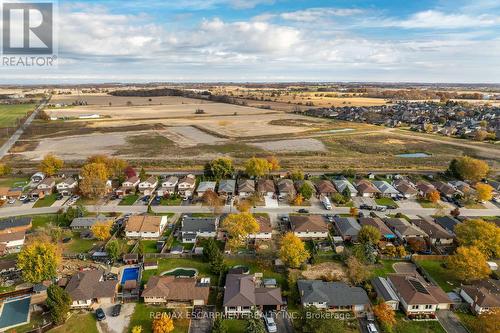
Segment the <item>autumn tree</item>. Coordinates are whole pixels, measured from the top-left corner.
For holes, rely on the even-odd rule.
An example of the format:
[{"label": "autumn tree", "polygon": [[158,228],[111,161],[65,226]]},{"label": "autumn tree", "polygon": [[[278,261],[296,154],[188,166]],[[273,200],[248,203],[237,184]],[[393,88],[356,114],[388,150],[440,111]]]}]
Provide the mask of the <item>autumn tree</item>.
[{"label": "autumn tree", "polygon": [[475,280],[483,279],[488,277],[491,271],[487,263],[487,258],[476,246],[461,246],[456,249],[455,254],[450,256],[447,261],[448,266],[455,276],[461,281],[469,282]]},{"label": "autumn tree", "polygon": [[310,183],[304,182],[299,189],[299,193],[307,200],[311,199],[312,196],[314,192],[314,188],[309,184]]},{"label": "autumn tree", "polygon": [[254,309],[252,313],[247,320],[247,324],[245,329],[245,333],[266,333],[266,329],[262,320],[255,310]]},{"label": "autumn tree", "polygon": [[262,158],[252,157],[245,162],[245,171],[247,175],[254,177],[261,177],[268,173],[269,171],[270,166],[267,160]]},{"label": "autumn tree", "polygon": [[421,252],[426,250],[427,249],[427,245],[424,239],[423,239],[419,237],[412,237],[408,238],[407,242],[411,249],[415,252]]},{"label": "autumn tree", "polygon": [[279,171],[281,167],[278,158],[275,156],[268,156],[267,159],[269,171]]},{"label": "autumn tree", "polygon": [[354,285],[359,285],[369,279],[371,273],[369,269],[354,256],[350,256],[346,261],[347,269],[347,274],[349,278]]},{"label": "autumn tree", "polygon": [[488,201],[492,199],[493,197],[493,187],[488,184],[482,183],[478,183],[475,185],[476,193],[476,200],[480,202]]},{"label": "autumn tree", "polygon": [[372,307],[373,308],[373,312],[378,321],[380,322],[384,329],[384,331],[391,332],[393,327],[396,323],[396,319],[395,312],[391,306],[384,302],[382,302]]},{"label": "autumn tree", "polygon": [[490,169],[487,163],[481,160],[475,159],[468,156],[464,156],[453,159],[449,166],[448,171],[451,175],[458,178],[462,180],[469,180],[473,182],[477,182],[486,177]]},{"label": "autumn tree", "polygon": [[292,268],[298,268],[302,263],[308,259],[310,255],[308,251],[305,247],[304,242],[292,232],[288,232],[282,237],[279,252],[279,257],[283,262],[286,265]]},{"label": "autumn tree", "polygon": [[478,316],[476,320],[470,321],[474,329],[473,332],[480,333],[500,333],[500,309],[492,309],[488,311],[483,312]]},{"label": "autumn tree", "polygon": [[358,213],[358,208],[355,207],[351,207],[350,210],[350,215],[354,217],[358,216],[359,212]]},{"label": "autumn tree", "polygon": [[248,200],[240,200],[237,204],[237,208],[240,212],[245,213],[249,212],[252,206]]},{"label": "autumn tree", "polygon": [[357,237],[358,241],[363,244],[367,243],[373,245],[377,244],[381,238],[381,233],[378,228],[375,227],[370,225],[364,225],[360,230]]},{"label": "autumn tree", "polygon": [[138,176],[135,170],[132,166],[128,166],[124,168],[124,173],[127,179]]},{"label": "autumn tree", "polygon": [[253,215],[249,213],[240,213],[238,214],[230,214],[224,219],[223,223],[223,227],[227,232],[229,237],[228,244],[229,248],[234,249],[238,248],[240,246],[244,245],[247,239],[248,235],[257,233],[261,229],[257,221]]},{"label": "autumn tree", "polygon": [[53,284],[48,287],[47,292],[47,298],[46,302],[52,321],[57,325],[61,325],[66,321],[69,311],[70,311],[71,299],[67,291],[66,291],[57,285]]},{"label": "autumn tree", "polygon": [[457,225],[456,225],[454,229],[458,242],[462,246],[475,246],[488,258],[495,258],[500,256],[500,227],[498,227],[494,224],[480,219],[469,219]]},{"label": "autumn tree", "polygon": [[437,190],[433,190],[433,191],[427,193],[426,196],[426,200],[435,204],[436,203],[440,200],[440,194]]},{"label": "autumn tree", "polygon": [[111,241],[106,245],[106,251],[110,257],[114,260],[116,260],[121,257],[121,256],[124,252],[124,248],[123,243],[120,242],[116,239],[115,239]]},{"label": "autumn tree", "polygon": [[293,181],[304,180],[304,174],[302,170],[297,169],[290,171],[290,177]]},{"label": "autumn tree", "polygon": [[291,203],[296,206],[300,206],[302,205],[304,201],[304,197],[300,193],[296,195],[293,199]]},{"label": "autumn tree", "polygon": [[105,240],[109,239],[111,236],[111,230],[113,222],[111,221],[103,221],[101,222],[97,222],[92,225],[91,230],[93,234],[97,239],[102,241]]},{"label": "autumn tree", "polygon": [[42,237],[33,239],[23,247],[18,256],[17,261],[17,267],[22,273],[23,279],[25,282],[36,283],[54,278],[57,274],[57,268],[61,260],[61,254],[58,248],[57,244],[53,243],[49,240]]},{"label": "autumn tree", "polygon": [[401,258],[406,257],[408,254],[404,246],[402,245],[400,245],[396,247],[396,255]]},{"label": "autumn tree", "polygon": [[225,178],[228,178],[232,176],[234,172],[234,168],[232,159],[228,157],[220,157],[209,162],[205,164],[204,171],[205,176],[214,178],[218,180]]},{"label": "autumn tree", "polygon": [[143,329],[141,325],[135,325],[132,329],[132,333],[142,333]]},{"label": "autumn tree", "polygon": [[53,154],[49,153],[49,154],[45,155],[39,166],[39,170],[49,176],[51,176],[55,174],[63,167],[64,163],[64,161]]},{"label": "autumn tree", "polygon": [[0,176],[10,175],[8,174],[12,173],[12,168],[8,165],[4,163],[0,163]]},{"label": "autumn tree", "polygon": [[98,198],[104,195],[107,191],[107,186],[108,174],[107,169],[105,164],[101,163],[88,163],[83,166],[80,172],[81,179],[79,183],[79,187],[81,192],[85,197],[94,198]]},{"label": "autumn tree", "polygon": [[174,324],[172,318],[170,318],[170,316],[165,315],[161,315],[153,321],[152,325],[152,329],[153,333],[169,333],[173,331],[174,329]]},{"label": "autumn tree", "polygon": [[217,215],[221,213],[223,201],[218,195],[218,194],[211,190],[208,190],[203,193],[202,197],[202,201],[205,205],[209,206],[213,214]]}]

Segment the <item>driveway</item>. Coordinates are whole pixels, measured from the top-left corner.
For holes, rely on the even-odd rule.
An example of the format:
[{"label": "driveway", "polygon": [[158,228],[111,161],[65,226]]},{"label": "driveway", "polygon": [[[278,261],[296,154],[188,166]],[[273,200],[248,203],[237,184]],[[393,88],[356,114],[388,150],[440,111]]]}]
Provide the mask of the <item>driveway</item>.
[{"label": "driveway", "polygon": [[365,197],[354,197],[353,200],[354,205],[359,208],[361,205],[376,206],[376,202],[375,201],[373,198]]},{"label": "driveway", "polygon": [[121,333],[125,332],[129,325],[131,317],[134,311],[136,303],[126,303],[122,305],[120,316],[114,317],[111,316],[111,312],[114,305],[109,305],[102,307],[106,315],[106,319],[96,324],[100,333]]},{"label": "driveway", "polygon": [[215,306],[203,306],[200,313],[194,315],[190,323],[189,329],[189,333],[210,333],[212,326],[212,320],[215,316]]},{"label": "driveway", "polygon": [[278,200],[274,198],[271,196],[266,196],[264,197],[265,201],[265,207],[270,208],[278,208],[279,206]]},{"label": "driveway", "polygon": [[461,323],[459,319],[456,315],[456,314],[449,310],[439,310],[441,311],[437,311],[437,316],[440,323],[446,331],[446,332],[451,333],[468,333],[468,332]]},{"label": "driveway", "polygon": [[278,333],[292,333],[294,332],[293,327],[291,320],[290,315],[287,311],[280,311],[274,314],[274,315]]}]

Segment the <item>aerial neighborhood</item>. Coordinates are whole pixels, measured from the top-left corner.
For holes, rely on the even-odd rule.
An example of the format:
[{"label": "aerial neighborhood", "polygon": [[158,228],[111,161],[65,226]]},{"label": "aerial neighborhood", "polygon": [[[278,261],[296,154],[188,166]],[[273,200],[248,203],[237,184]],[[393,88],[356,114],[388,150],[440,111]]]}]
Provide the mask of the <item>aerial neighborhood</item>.
[{"label": "aerial neighborhood", "polygon": [[[63,327],[75,316],[105,323],[128,314],[123,330],[137,330],[149,320],[143,313],[167,311],[198,315],[168,319],[177,329],[195,332],[229,326],[244,327],[251,320],[272,332],[299,330],[301,325],[335,326],[345,330],[386,330],[403,325],[424,325],[433,331],[449,324],[441,317],[453,315],[473,326],[485,320],[496,320],[500,305],[499,263],[500,247],[500,219],[496,216],[500,197],[498,182],[488,176],[488,165],[469,157],[456,158],[445,172],[432,174],[363,173],[347,170],[338,173],[308,174],[298,169],[286,172],[258,168],[277,158],[250,158],[240,170],[226,157],[207,162],[203,173],[166,173],[135,168],[116,158],[100,155],[90,157],[79,173],[64,173],[64,161],[50,153],[43,160],[38,171],[4,189],[2,215],[13,215],[0,219],[0,270],[2,285],[0,320],[3,330]],[[307,317],[282,315],[291,311],[342,314],[344,320],[332,319],[312,323]],[[16,317],[9,317],[9,308],[16,309]]]}]

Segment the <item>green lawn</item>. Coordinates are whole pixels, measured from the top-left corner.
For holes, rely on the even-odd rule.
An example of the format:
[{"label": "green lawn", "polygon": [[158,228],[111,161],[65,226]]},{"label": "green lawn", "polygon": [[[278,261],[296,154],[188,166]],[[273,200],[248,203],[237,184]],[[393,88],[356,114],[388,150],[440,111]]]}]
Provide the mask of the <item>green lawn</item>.
[{"label": "green lawn", "polygon": [[0,105],[0,127],[13,127],[17,126],[17,120],[24,117],[27,113],[34,110],[36,105],[34,104],[17,104],[15,105]]},{"label": "green lawn", "polygon": [[453,276],[453,271],[448,269],[442,265],[445,261],[431,260],[419,260],[417,263],[432,277],[445,292],[453,291],[453,289],[460,286],[460,282]]},{"label": "green lawn", "polygon": [[174,246],[181,245],[184,247],[184,250],[192,250],[195,244],[193,243],[183,243],[181,242],[176,238],[175,237],[172,243],[170,248],[173,248]]},{"label": "green lawn", "polygon": [[29,183],[29,178],[23,177],[6,177],[4,178],[0,178],[0,187],[23,187]]},{"label": "green lawn", "polygon": [[82,239],[80,238],[80,234],[78,232],[74,232],[72,238],[72,240],[68,243],[63,244],[63,249],[70,253],[87,253],[99,243],[101,243],[97,240],[93,239],[94,240]]},{"label": "green lawn", "polygon": [[447,333],[438,321],[415,321],[405,320],[402,316],[398,316],[396,325],[394,327],[392,332],[395,333]]},{"label": "green lawn", "polygon": [[182,200],[179,196],[179,198],[173,198],[165,199],[167,198],[162,198],[160,202],[160,205],[165,206],[177,206],[181,205]]},{"label": "green lawn", "polygon": [[36,208],[45,207],[49,207],[57,200],[56,198],[57,194],[53,194],[46,196],[42,199],[37,200],[34,205],[33,207]]},{"label": "green lawn", "polygon": [[156,245],[157,241],[155,240],[143,240],[141,241],[144,247],[144,253],[158,253]]},{"label": "green lawn", "polygon": [[98,333],[95,316],[93,313],[83,314],[76,314],[74,312],[70,319],[63,325],[59,327],[50,330],[47,332],[54,333],[79,333],[83,332],[88,333]]},{"label": "green lawn", "polygon": [[399,262],[395,260],[380,260],[380,263],[374,265],[374,268],[372,273],[374,278],[375,277],[385,277],[389,274],[391,273],[395,273],[393,266],[394,263]]},{"label": "green lawn", "polygon": [[375,199],[375,201],[378,205],[389,206],[394,206],[398,207],[397,203],[392,199],[390,198],[377,198],[379,199]]},{"label": "green lawn", "polygon": [[270,259],[269,261],[261,260],[250,259],[240,258],[236,259],[230,258],[232,259],[226,259],[225,261],[228,267],[232,267],[238,265],[243,265],[249,267],[251,273],[262,272],[264,278],[275,278],[282,287],[286,281],[286,276],[283,274],[275,272],[273,268],[273,264]]},{"label": "green lawn", "polygon": [[417,201],[421,206],[423,208],[438,208],[440,207],[439,203],[435,203],[422,199],[418,199]]},{"label": "green lawn", "polygon": [[470,204],[466,204],[465,207],[465,208],[470,209],[485,209],[486,207],[481,203],[474,203]]},{"label": "green lawn", "polygon": [[160,274],[166,271],[181,267],[188,268],[194,268],[198,270],[199,276],[206,277],[211,277],[211,284],[216,285],[218,281],[218,277],[213,275],[210,271],[208,262],[203,262],[202,258],[171,258],[169,259],[158,259],[158,270],[147,270],[143,272],[142,277],[142,282],[146,283],[151,276]]},{"label": "green lawn", "polygon": [[31,331],[41,325],[43,325],[44,319],[49,323],[50,319],[48,315],[44,315],[40,312],[35,312],[31,314],[29,323],[15,328],[8,331],[9,332],[23,333]]},{"label": "green lawn", "polygon": [[50,223],[51,223],[55,225],[59,225],[59,223],[61,223],[66,222],[57,214],[45,214],[41,215],[37,215],[31,216],[32,218],[32,225],[33,229],[35,229],[46,225]]},{"label": "green lawn", "polygon": [[126,206],[130,206],[132,205],[138,200],[139,196],[137,195],[127,195],[129,196],[125,196],[120,202],[119,205]]},{"label": "green lawn", "polygon": [[227,331],[227,333],[238,333],[245,332],[247,321],[243,319],[225,319],[224,321],[223,319],[223,324],[225,327]]},{"label": "green lawn", "polygon": [[[133,314],[131,318],[128,331],[131,332],[133,327],[139,325],[142,327],[142,333],[152,333],[152,322],[155,314],[162,313],[171,313],[173,310],[155,306],[149,306],[142,303],[137,303]],[[189,329],[189,318],[188,320],[185,315],[183,319],[174,319],[174,328],[173,333],[187,333]]]}]

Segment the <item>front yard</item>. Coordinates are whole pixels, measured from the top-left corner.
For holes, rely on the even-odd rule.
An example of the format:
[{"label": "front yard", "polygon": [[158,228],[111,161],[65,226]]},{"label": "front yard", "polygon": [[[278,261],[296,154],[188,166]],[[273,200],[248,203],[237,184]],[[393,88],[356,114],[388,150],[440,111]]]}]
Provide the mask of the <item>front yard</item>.
[{"label": "front yard", "polygon": [[54,333],[79,333],[83,332],[88,333],[98,333],[98,331],[95,316],[93,313],[79,314],[73,313],[69,319],[62,325],[58,327],[52,329],[47,332]]},{"label": "front yard", "polygon": [[223,319],[223,324],[226,329],[226,333],[236,333],[245,332],[247,321],[243,319],[225,319],[224,321]]},{"label": "front yard", "polygon": [[121,201],[120,201],[118,205],[125,206],[130,206],[132,205],[138,200],[139,196],[140,195],[128,195],[124,197],[123,197]]},{"label": "front yard", "polygon": [[57,200],[56,198],[57,194],[50,194],[52,195],[48,195],[41,199],[37,200],[33,206],[35,208],[45,207],[49,207]]},{"label": "front yard", "polygon": [[397,203],[391,198],[389,198],[383,197],[385,198],[381,198],[375,199],[375,201],[377,205],[388,206],[393,206],[398,207]]},{"label": "front yard", "polygon": [[402,315],[398,315],[396,324],[391,332],[396,333],[447,333],[437,320],[433,321],[422,321],[408,320]]},{"label": "front yard", "polygon": [[440,204],[438,203],[434,203],[430,201],[423,199],[418,199],[417,201],[423,209],[424,208],[440,208]]},{"label": "front yard", "polygon": [[[171,313],[173,310],[156,306],[150,306],[143,303],[138,303],[135,307],[134,313],[132,315],[129,326],[128,332],[131,332],[134,326],[142,326],[142,333],[152,333],[152,324],[155,315]],[[187,333],[189,329],[189,325],[190,321],[186,315],[181,318],[174,318],[174,328],[173,333]]]}]

